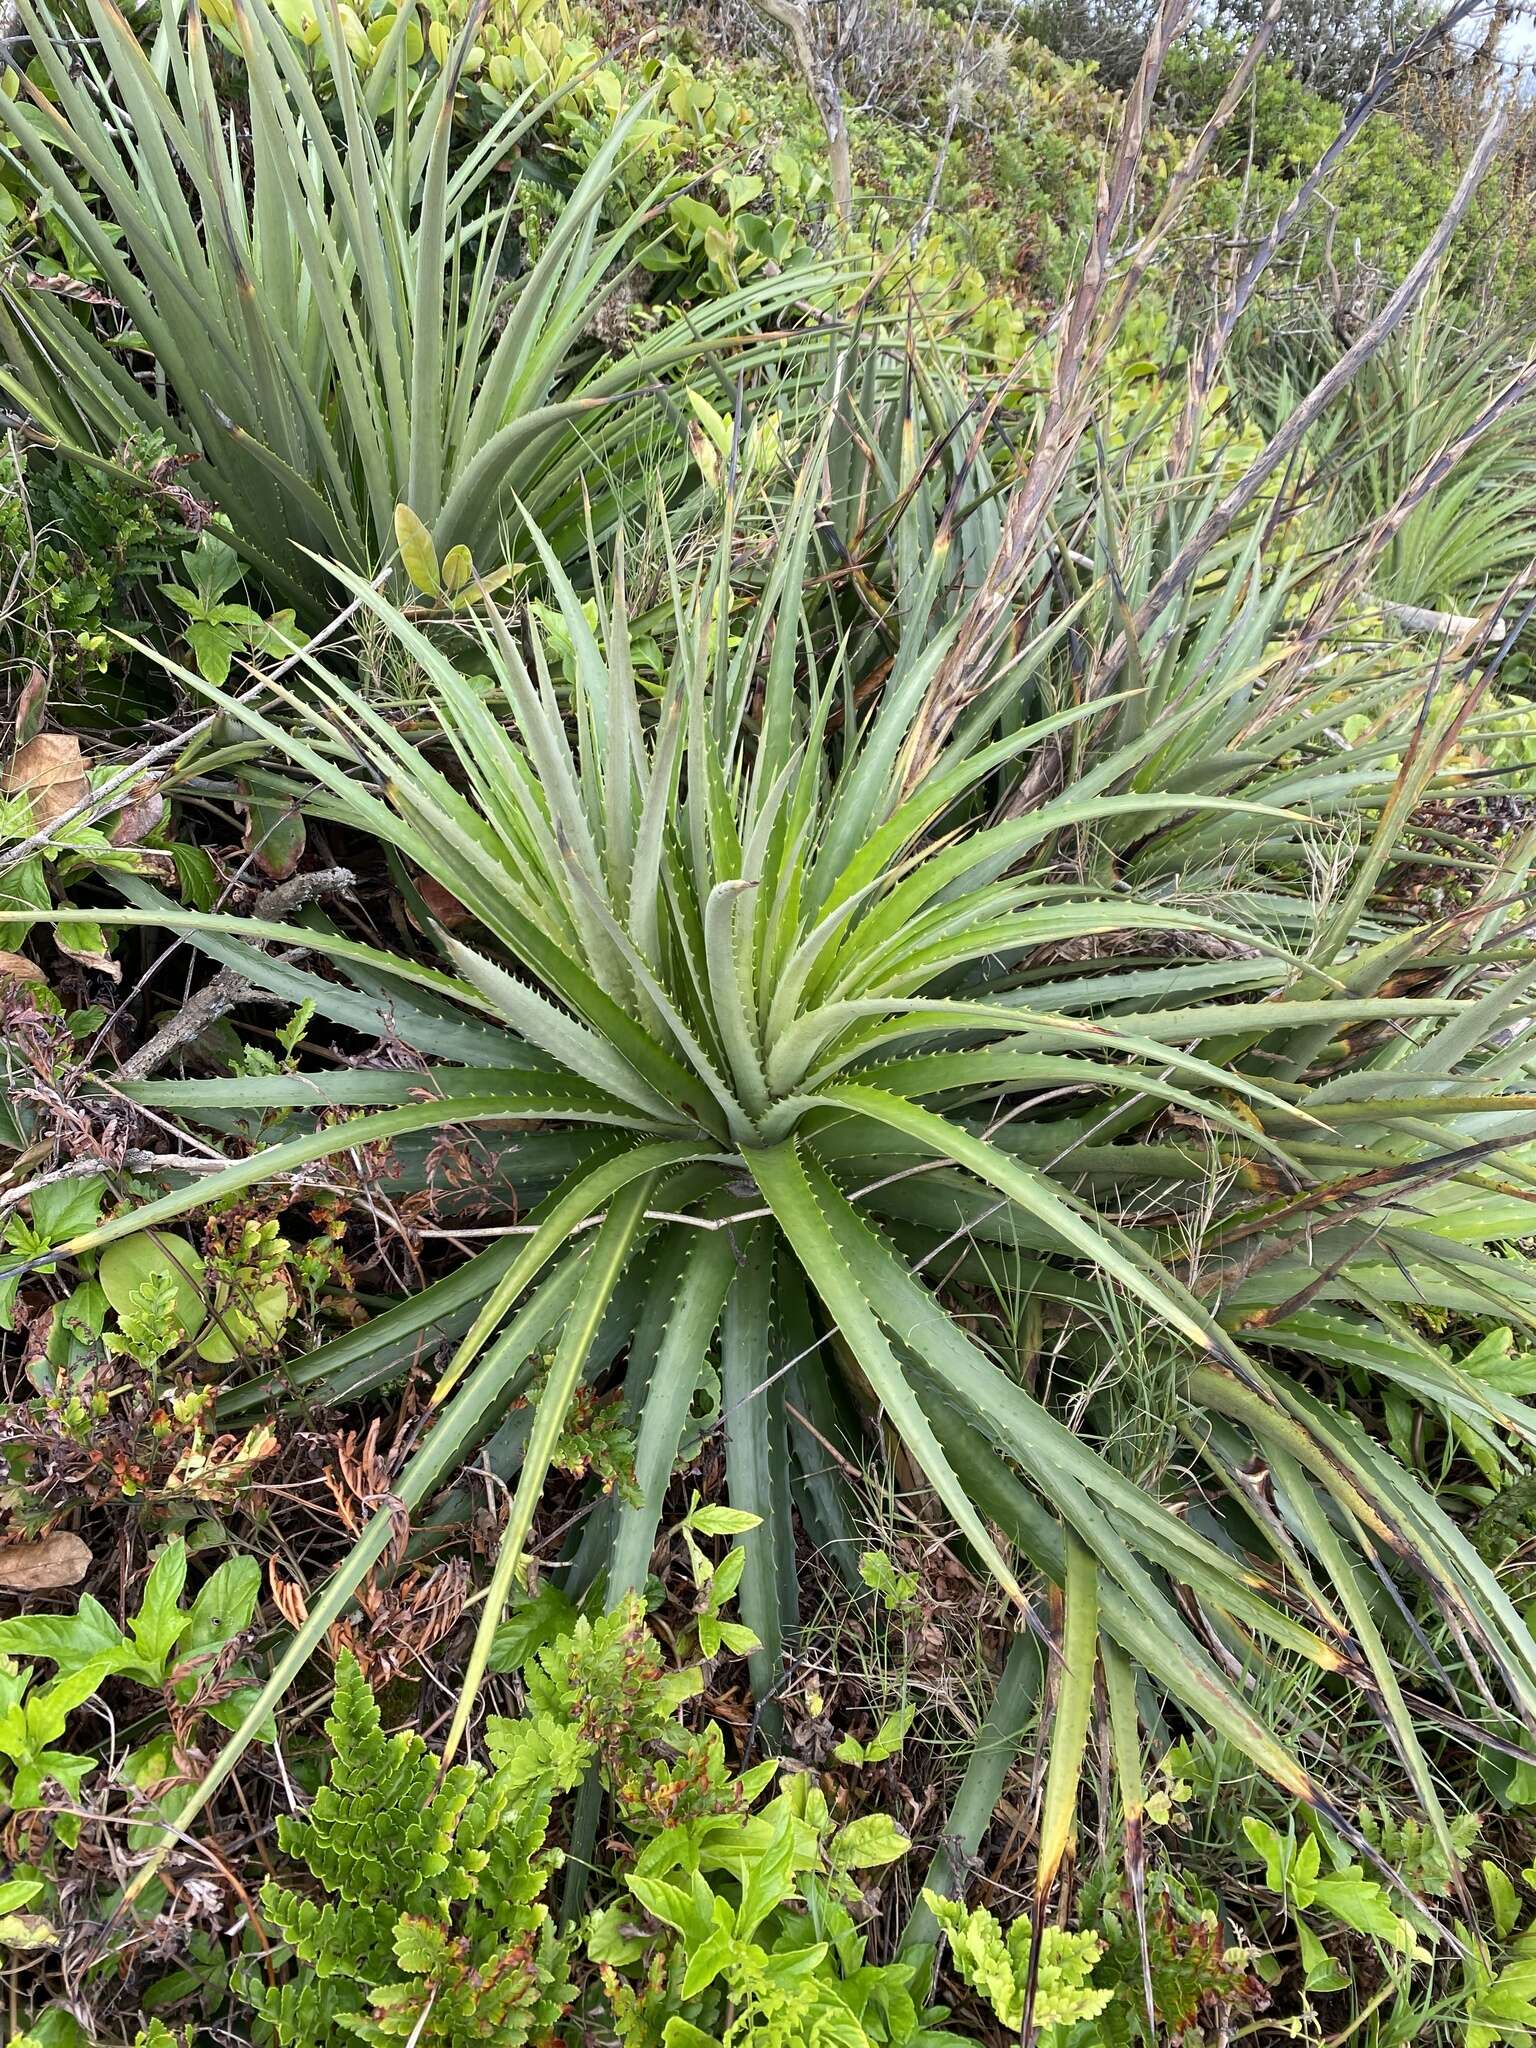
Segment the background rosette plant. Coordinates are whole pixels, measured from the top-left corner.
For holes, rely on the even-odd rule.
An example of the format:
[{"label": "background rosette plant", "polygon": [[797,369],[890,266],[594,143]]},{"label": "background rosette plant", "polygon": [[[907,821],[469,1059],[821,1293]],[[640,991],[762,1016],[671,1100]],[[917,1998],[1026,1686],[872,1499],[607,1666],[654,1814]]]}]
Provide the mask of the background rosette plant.
[{"label": "background rosette plant", "polygon": [[647,106],[642,96],[616,119],[531,249],[521,226],[521,178],[505,175],[546,106],[526,91],[467,143],[455,127],[456,98],[475,23],[421,77],[409,70],[410,13],[399,13],[365,83],[348,55],[341,9],[327,5],[314,20],[333,97],[323,102],[305,55],[262,0],[238,0],[227,19],[244,61],[246,118],[232,128],[222,116],[201,12],[164,6],[152,55],[115,7],[94,5],[85,40],[24,0],[35,66],[0,92],[0,133],[7,161],[77,239],[157,371],[142,380],[132,353],[16,263],[0,276],[0,384],[34,430],[90,468],[106,465],[127,435],[157,433],[176,455],[196,459],[195,482],[229,520],[231,542],[269,588],[312,618],[323,615],[328,586],[316,554],[374,573],[391,552],[395,505],[406,502],[443,554],[465,546],[485,572],[502,565],[518,499],[573,558],[661,479],[678,495],[688,458],[658,391],[677,366],[725,349],[737,374],[783,361],[793,344],[759,332],[801,289],[855,274],[811,259],[697,306],[691,320],[607,355],[594,328],[652,235],[655,182],[605,220],[618,169],[637,149]]}]

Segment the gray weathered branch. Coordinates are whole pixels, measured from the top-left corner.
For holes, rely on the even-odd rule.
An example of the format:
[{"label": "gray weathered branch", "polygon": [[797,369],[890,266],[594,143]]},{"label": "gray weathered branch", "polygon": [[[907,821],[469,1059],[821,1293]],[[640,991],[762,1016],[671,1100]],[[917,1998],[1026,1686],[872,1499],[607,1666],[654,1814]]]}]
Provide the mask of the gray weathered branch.
[{"label": "gray weathered branch", "polygon": [[[235,968],[223,967],[151,1038],[119,1067],[117,1078],[124,1081],[143,1080],[159,1070],[173,1053],[196,1038],[201,1031],[241,1003],[260,998],[260,993]],[[327,895],[333,895],[356,886],[356,876],[351,870],[341,867],[299,874],[260,893],[251,911],[255,920],[275,921]],[[306,948],[290,948],[282,957],[296,960]]]},{"label": "gray weathered branch", "polygon": [[829,172],[834,204],[842,224],[850,225],[854,214],[850,147],[836,54],[825,56],[817,50],[806,0],[753,0],[756,6],[788,32],[803,78],[826,131],[829,153]]}]

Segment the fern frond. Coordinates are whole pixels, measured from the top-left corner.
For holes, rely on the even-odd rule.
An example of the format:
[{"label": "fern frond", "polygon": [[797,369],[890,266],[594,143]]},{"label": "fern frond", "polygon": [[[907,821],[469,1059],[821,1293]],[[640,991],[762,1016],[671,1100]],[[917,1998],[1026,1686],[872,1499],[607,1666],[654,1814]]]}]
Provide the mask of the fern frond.
[{"label": "fern frond", "polygon": [[246,1981],[241,1994],[272,2027],[278,2048],[321,2048],[348,2039],[376,2043],[411,2039],[424,2048],[483,2042],[511,2048],[547,2035],[575,1995],[568,1976],[568,1945],[554,1929],[542,1897],[558,1855],[545,1848],[552,1800],[581,1780],[594,1747],[548,1717],[498,1726],[491,1743],[496,1770],[463,1764],[440,1773],[438,1761],[415,1733],[385,1735],[376,1701],[353,1657],[339,1659],[332,1712],[326,1726],[335,1752],[331,1772],[305,1817],[279,1820],[280,1847],[303,1864],[327,1896],[320,1900],[270,1880],[261,1893],[266,1919],[305,1972],[279,1989]]}]

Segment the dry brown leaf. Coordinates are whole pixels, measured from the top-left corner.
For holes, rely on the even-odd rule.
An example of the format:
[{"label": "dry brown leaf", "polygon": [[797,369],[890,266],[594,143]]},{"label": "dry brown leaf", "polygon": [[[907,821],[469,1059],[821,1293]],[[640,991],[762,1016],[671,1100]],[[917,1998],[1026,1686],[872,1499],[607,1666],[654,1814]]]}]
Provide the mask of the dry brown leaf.
[{"label": "dry brown leaf", "polygon": [[269,1586],[273,1602],[282,1618],[293,1628],[298,1629],[307,1621],[309,1610],[303,1588],[296,1582],[285,1579],[278,1570],[274,1559],[269,1559],[268,1568]]},{"label": "dry brown leaf", "polygon": [[42,830],[68,814],[90,795],[86,761],[76,737],[60,734],[40,734],[18,749],[6,777],[6,790],[13,795],[29,795],[31,800],[33,830]]},{"label": "dry brown leaf", "polygon": [[[54,942],[61,954],[117,981],[121,979],[121,967],[106,950],[101,928],[90,921],[82,919],[77,926],[63,925],[55,927]],[[104,942],[93,944],[93,936]],[[75,944],[76,936],[81,942]]]},{"label": "dry brown leaf", "polygon": [[28,743],[36,736],[46,709],[49,690],[48,677],[40,667],[34,664],[18,697],[15,714],[15,738],[18,746]]},{"label": "dry brown leaf", "polygon": [[[423,906],[430,916],[447,930],[457,930],[472,921],[472,915],[462,903],[432,877],[421,874],[415,878],[415,885]],[[412,923],[418,923],[413,916]]]},{"label": "dry brown leaf", "polygon": [[0,949],[0,978],[45,984],[46,976],[36,964],[23,955]]},{"label": "dry brown leaf", "polygon": [[0,1547],[0,1591],[13,1595],[48,1592],[75,1585],[83,1580],[92,1562],[92,1554],[82,1539],[71,1532],[59,1531],[33,1542]]},{"label": "dry brown leaf", "polygon": [[132,849],[134,856],[134,863],[131,871],[169,888],[178,886],[177,870],[174,859],[171,854],[156,848],[137,847]]},{"label": "dry brown leaf", "polygon": [[161,822],[166,804],[154,777],[144,777],[131,791],[123,807],[112,819],[109,829],[109,837],[112,845],[119,848],[137,845]]}]

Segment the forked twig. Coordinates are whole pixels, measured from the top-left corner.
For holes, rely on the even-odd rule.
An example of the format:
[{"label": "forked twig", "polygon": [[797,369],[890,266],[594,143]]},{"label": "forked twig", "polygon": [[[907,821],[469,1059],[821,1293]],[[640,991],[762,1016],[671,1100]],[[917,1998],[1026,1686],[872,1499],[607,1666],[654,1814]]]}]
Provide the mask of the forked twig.
[{"label": "forked twig", "polygon": [[[1110,278],[1113,243],[1132,197],[1157,85],[1167,53],[1187,11],[1188,0],[1161,0],[1136,78],[1128,94],[1112,161],[1100,178],[1095,223],[1081,273],[1068,309],[1032,457],[1009,502],[995,559],[960,622],[955,640],[939,668],[905,750],[904,787],[913,789],[932,768],[955,721],[977,694],[997,639],[1036,552],[1045,519],[1060,490],[1092,413],[1095,383],[1113,338],[1114,321],[1094,331]],[[1117,309],[1151,257],[1146,238],[1132,259],[1132,273],[1117,298]]]}]

